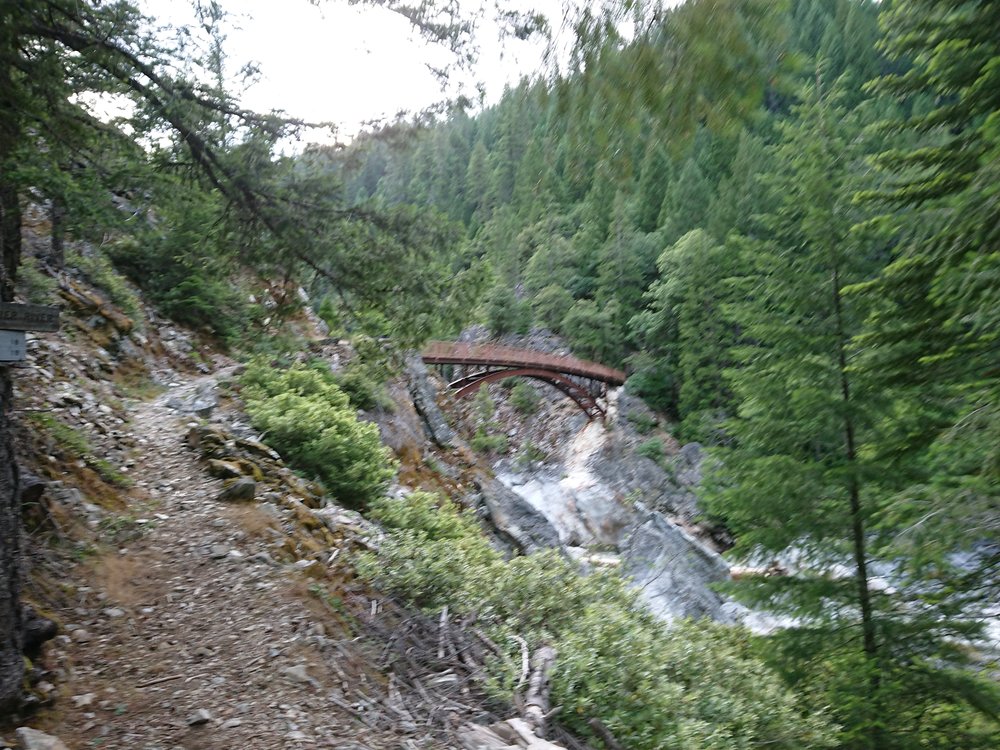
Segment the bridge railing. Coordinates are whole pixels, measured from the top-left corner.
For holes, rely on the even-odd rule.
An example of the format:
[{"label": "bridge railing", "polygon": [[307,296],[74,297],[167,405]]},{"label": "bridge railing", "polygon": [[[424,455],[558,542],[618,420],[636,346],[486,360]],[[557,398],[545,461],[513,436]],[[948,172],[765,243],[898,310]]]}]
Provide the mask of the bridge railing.
[{"label": "bridge railing", "polygon": [[432,341],[428,343],[422,354],[423,360],[429,364],[463,364],[542,368],[601,381],[613,385],[623,385],[626,378],[626,373],[607,366],[566,355],[549,354],[511,347],[492,344],[474,344],[455,342]]}]

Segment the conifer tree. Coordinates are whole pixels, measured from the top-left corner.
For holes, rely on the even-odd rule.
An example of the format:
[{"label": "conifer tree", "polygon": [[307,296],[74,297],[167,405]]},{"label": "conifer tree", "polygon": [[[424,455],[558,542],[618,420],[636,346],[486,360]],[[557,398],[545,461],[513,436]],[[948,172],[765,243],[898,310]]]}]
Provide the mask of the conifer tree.
[{"label": "conifer tree", "polygon": [[[778,577],[752,576],[736,588],[757,604],[796,617],[795,624],[770,639],[789,678],[831,702],[843,727],[842,744],[848,748],[981,747],[984,737],[965,701],[969,695],[988,696],[970,675],[956,671],[962,660],[948,639],[971,637],[977,625],[961,616],[965,596],[951,586],[940,588],[892,563],[893,543],[900,530],[891,511],[893,497],[920,468],[906,463],[887,464],[882,445],[890,436],[894,394],[878,386],[876,374],[862,364],[856,337],[862,330],[868,303],[850,290],[880,271],[881,256],[868,234],[851,228],[862,217],[851,199],[861,167],[855,119],[838,110],[830,100],[813,93],[777,149],[779,206],[762,220],[768,238],[748,243],[750,271],[737,288],[744,301],[732,304],[729,311],[744,333],[729,380],[739,405],[736,417],[726,424],[735,446],[720,453],[723,464],[705,497],[711,511],[725,518],[738,537],[738,550],[764,561],[782,557],[789,573]],[[956,723],[970,726],[959,734]]]}]

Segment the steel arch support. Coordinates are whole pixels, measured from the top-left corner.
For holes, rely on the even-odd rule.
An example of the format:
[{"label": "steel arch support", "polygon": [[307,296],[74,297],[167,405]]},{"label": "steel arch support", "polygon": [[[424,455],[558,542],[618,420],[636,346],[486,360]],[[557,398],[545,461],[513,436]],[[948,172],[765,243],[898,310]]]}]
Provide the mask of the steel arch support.
[{"label": "steel arch support", "polygon": [[530,368],[510,368],[500,370],[479,372],[464,377],[451,383],[450,387],[456,389],[456,397],[461,398],[467,397],[478,391],[481,385],[501,380],[510,377],[528,377],[546,382],[554,386],[570,398],[591,418],[605,418],[604,410],[595,398],[585,389],[566,376],[554,371]]}]

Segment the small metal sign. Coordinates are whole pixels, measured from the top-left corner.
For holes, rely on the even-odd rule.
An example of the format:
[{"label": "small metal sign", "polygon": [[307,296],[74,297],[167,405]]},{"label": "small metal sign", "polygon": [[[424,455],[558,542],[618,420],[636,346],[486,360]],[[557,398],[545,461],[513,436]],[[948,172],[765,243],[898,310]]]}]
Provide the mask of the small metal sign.
[{"label": "small metal sign", "polygon": [[24,361],[26,357],[26,339],[25,332],[19,331],[0,330],[0,362],[15,362]]},{"label": "small metal sign", "polygon": [[52,332],[59,330],[59,308],[51,306],[11,303],[0,303],[0,330],[15,331],[29,331]]}]

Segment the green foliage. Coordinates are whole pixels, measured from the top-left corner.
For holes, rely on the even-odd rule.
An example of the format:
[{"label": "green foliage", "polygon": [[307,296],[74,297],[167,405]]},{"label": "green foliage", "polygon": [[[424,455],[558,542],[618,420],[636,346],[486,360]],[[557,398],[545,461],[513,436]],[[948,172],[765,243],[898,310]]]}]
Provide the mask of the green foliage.
[{"label": "green foliage", "polygon": [[665,455],[662,440],[658,438],[652,438],[643,442],[636,447],[636,453],[641,456],[648,458],[658,463],[663,462]]},{"label": "green foliage", "polygon": [[529,331],[531,320],[531,310],[528,302],[517,298],[513,291],[503,286],[495,286],[488,295],[485,304],[485,322],[495,336],[499,336],[511,333],[525,334]]},{"label": "green foliage", "polygon": [[32,262],[22,265],[18,278],[18,288],[28,303],[37,304],[53,304],[56,290],[58,286],[56,279],[39,269],[37,264]]},{"label": "green foliage", "polygon": [[481,425],[477,429],[470,442],[473,449],[478,452],[489,454],[501,454],[506,453],[509,447],[509,442],[507,436],[501,433],[494,433],[487,431],[486,427]]},{"label": "green foliage", "polygon": [[118,487],[127,488],[132,486],[133,480],[121,472],[108,461],[95,455],[93,447],[85,434],[63,422],[50,414],[43,412],[28,412],[27,418],[50,436],[60,449],[66,451],[73,457],[81,459],[105,481]]},{"label": "green foliage", "polygon": [[[733,588],[753,604],[795,616],[799,623],[766,643],[792,680],[819,704],[831,706],[834,718],[842,725],[841,744],[850,748],[901,748],[936,743],[933,718],[921,727],[919,741],[914,739],[914,716],[963,715],[971,722],[986,693],[970,673],[963,698],[957,697],[949,675],[962,668],[965,656],[948,642],[972,638],[977,626],[957,613],[975,611],[966,588],[979,575],[959,574],[941,557],[913,577],[919,566],[900,565],[894,570],[892,589],[879,585],[872,568],[899,556],[897,540],[910,534],[892,515],[899,496],[913,498],[911,487],[925,476],[927,463],[907,460],[893,448],[898,434],[934,417],[935,384],[921,386],[922,408],[899,399],[900,391],[871,366],[863,343],[868,306],[883,302],[849,292],[881,273],[885,259],[867,228],[855,226],[861,216],[851,190],[867,172],[860,149],[869,143],[858,137],[864,113],[839,110],[836,93],[812,91],[775,152],[782,169],[773,177],[781,202],[760,220],[768,236],[746,243],[748,270],[735,284],[741,294],[726,310],[744,334],[727,378],[740,407],[725,427],[734,447],[721,453],[705,498],[708,510],[723,518],[736,535],[738,553],[770,556],[794,547],[797,555],[795,570],[779,578],[752,576]],[[953,542],[936,551],[946,555],[960,547]]]},{"label": "green foliage", "polygon": [[540,404],[540,397],[533,386],[521,378],[513,387],[510,392],[509,400],[514,409],[519,413],[523,415],[530,415],[534,414],[538,411]]},{"label": "green foliage", "polygon": [[143,290],[162,313],[180,324],[212,333],[228,343],[235,343],[262,314],[250,302],[250,294],[228,280],[234,271],[233,259],[236,252],[232,237],[218,221],[219,207],[213,196],[175,190],[176,186],[168,184],[160,201],[161,222],[138,237],[123,237],[108,245],[108,252],[115,265]]},{"label": "green foliage", "polygon": [[531,441],[527,441],[521,446],[516,459],[517,466],[523,469],[527,469],[546,460],[546,453],[538,446]]},{"label": "green foliage", "polygon": [[370,507],[371,516],[385,525],[390,533],[378,553],[363,553],[357,559],[358,573],[403,596],[412,603],[431,610],[447,604],[454,605],[464,589],[469,571],[493,567],[501,558],[481,533],[473,513],[461,510],[451,502],[428,493],[415,492],[401,499],[378,498]]},{"label": "green foliage", "polygon": [[337,501],[352,507],[364,507],[381,495],[394,473],[394,464],[387,449],[381,445],[378,428],[373,424],[358,421],[348,397],[335,383],[329,371],[297,365],[285,370],[279,370],[259,360],[249,366],[241,379],[247,410],[255,427],[263,431],[268,442],[296,467],[317,477]]},{"label": "green foliage", "polygon": [[83,252],[70,251],[66,255],[67,266],[80,270],[90,282],[107,294],[111,302],[121,308],[125,314],[138,324],[142,321],[142,307],[139,299],[126,282],[116,271],[110,260],[104,254],[102,250],[93,249]]},{"label": "green foliage", "polygon": [[671,407],[683,419],[681,433],[685,439],[714,442],[712,432],[701,428],[711,421],[710,416],[728,412],[732,397],[722,375],[729,362],[729,351],[736,343],[739,324],[724,317],[722,308],[734,295],[723,280],[738,273],[737,248],[717,245],[703,230],[697,229],[685,235],[662,253],[658,261],[659,280],[651,286],[647,296],[650,305],[643,314],[634,318],[632,324],[640,337],[656,344],[652,352],[662,351],[661,367],[671,369],[677,388],[676,404]]},{"label": "green foliage", "polygon": [[557,332],[561,330],[562,322],[575,301],[569,291],[557,284],[549,284],[532,298],[531,305],[534,312],[534,319],[540,325]]},{"label": "green foliage", "polygon": [[581,357],[611,364],[618,363],[622,355],[622,335],[616,320],[617,306],[615,302],[600,308],[594,300],[578,300],[568,312],[561,325],[561,330],[571,343],[574,353]]},{"label": "green foliage", "polygon": [[747,634],[739,630],[696,623],[667,627],[636,605],[635,596],[613,572],[598,572],[585,577],[559,551],[551,550],[507,561],[485,541],[473,517],[449,502],[419,492],[405,498],[377,501],[372,511],[387,527],[387,537],[378,554],[362,553],[357,564],[362,575],[418,605],[433,611],[447,604],[455,613],[476,613],[480,626],[506,651],[488,665],[491,687],[500,698],[509,698],[520,676],[520,660],[514,634],[524,638],[532,649],[546,642],[558,651],[551,700],[565,708],[559,720],[587,737],[589,717],[599,717],[624,745],[642,750],[670,747],[698,750],[705,747],[737,750],[765,742],[777,748],[832,747],[831,727],[820,711],[807,717],[773,673],[752,656]]},{"label": "green foliage", "polygon": [[633,425],[638,433],[642,435],[646,435],[653,431],[658,425],[658,420],[651,415],[639,412],[629,411],[625,416],[629,423]]},{"label": "green foliage", "polygon": [[484,384],[479,387],[473,401],[473,409],[479,423],[488,423],[494,416],[496,408],[495,403],[490,394],[488,384]]}]

